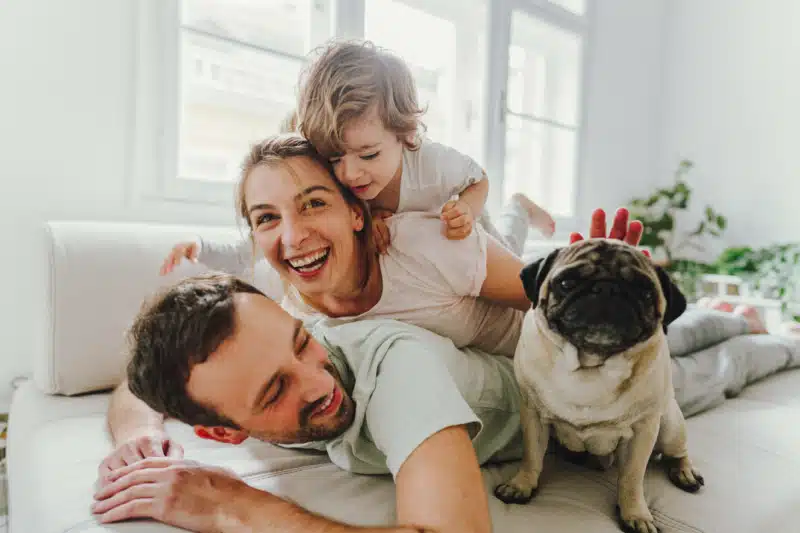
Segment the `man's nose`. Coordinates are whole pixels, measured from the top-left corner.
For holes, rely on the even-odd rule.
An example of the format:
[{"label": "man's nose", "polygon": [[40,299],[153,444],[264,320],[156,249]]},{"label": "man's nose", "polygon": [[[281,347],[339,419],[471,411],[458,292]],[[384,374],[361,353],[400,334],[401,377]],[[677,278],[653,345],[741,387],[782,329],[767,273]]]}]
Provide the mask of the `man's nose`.
[{"label": "man's nose", "polygon": [[321,369],[309,370],[310,371],[304,372],[302,379],[302,394],[303,400],[309,403],[317,401],[331,393],[333,389],[333,378],[329,373]]}]

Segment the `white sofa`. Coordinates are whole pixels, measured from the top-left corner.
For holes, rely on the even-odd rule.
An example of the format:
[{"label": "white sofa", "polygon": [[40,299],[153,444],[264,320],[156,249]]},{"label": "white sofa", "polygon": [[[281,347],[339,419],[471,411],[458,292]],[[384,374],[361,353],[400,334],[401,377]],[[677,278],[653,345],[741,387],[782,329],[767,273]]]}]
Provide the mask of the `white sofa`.
[{"label": "white sofa", "polygon": [[[20,384],[12,400],[8,449],[10,533],[81,533],[107,531],[134,533],[177,531],[149,520],[105,526],[96,523],[89,512],[97,466],[111,448],[104,421],[109,389],[117,383],[125,363],[122,335],[142,302],[155,288],[201,269],[191,264],[165,279],[156,274],[163,256],[175,241],[194,233],[187,227],[84,222],[51,222],[43,230],[42,251],[48,267],[42,279],[42,349],[32,355],[35,367],[33,378]],[[740,396],[688,421],[693,459],[705,476],[708,485],[697,495],[686,494],[670,485],[660,468],[651,468],[646,477],[646,495],[662,532],[751,533],[766,531],[800,532],[800,371],[786,371],[747,388]],[[330,464],[324,455],[284,450],[251,439],[236,447],[197,439],[186,426],[171,421],[167,430],[185,446],[187,458],[231,467],[254,486],[286,496],[312,510],[346,522],[361,524],[391,524],[394,516],[394,485],[389,477],[351,475]],[[602,474],[549,458],[539,495],[527,506],[506,506],[491,495],[491,488],[515,470],[513,464],[484,468],[495,532],[564,531],[618,532],[614,518],[615,484],[613,472]],[[237,239],[236,231],[215,229],[220,238]]]}]

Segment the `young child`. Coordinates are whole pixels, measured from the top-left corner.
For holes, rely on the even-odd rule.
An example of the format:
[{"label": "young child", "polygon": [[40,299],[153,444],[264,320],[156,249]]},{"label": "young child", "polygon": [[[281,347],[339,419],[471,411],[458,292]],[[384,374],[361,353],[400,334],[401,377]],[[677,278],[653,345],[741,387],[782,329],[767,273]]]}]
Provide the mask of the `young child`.
[{"label": "young child", "polygon": [[[472,158],[452,148],[430,140],[421,135],[423,109],[418,105],[415,82],[409,68],[401,59],[369,42],[346,41],[329,44],[311,65],[301,81],[295,127],[332,163],[337,178],[371,206],[375,222],[375,234],[379,250],[383,251],[389,245],[388,232],[382,220],[393,213],[439,210],[448,239],[462,239],[470,234],[476,219],[493,236],[508,245],[489,221],[484,211],[489,185],[485,172]],[[531,225],[549,238],[556,227],[550,214],[521,193],[514,197],[527,211]]]}]

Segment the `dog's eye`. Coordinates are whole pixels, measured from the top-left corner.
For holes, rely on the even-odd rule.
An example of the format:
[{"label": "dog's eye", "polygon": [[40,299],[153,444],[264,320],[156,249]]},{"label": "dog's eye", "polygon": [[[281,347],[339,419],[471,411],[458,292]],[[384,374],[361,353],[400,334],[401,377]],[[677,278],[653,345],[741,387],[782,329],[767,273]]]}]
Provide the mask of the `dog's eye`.
[{"label": "dog's eye", "polygon": [[571,279],[564,279],[559,282],[559,286],[562,290],[566,291],[570,291],[577,287],[577,283],[575,280]]}]

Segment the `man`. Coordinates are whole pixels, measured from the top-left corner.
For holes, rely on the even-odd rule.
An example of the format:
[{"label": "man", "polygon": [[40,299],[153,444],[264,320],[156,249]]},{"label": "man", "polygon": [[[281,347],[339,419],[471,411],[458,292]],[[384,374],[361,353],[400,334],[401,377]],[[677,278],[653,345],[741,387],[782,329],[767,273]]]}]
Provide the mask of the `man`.
[{"label": "man", "polygon": [[[415,326],[389,320],[355,322],[311,332],[258,289],[226,273],[185,279],[166,291],[140,313],[131,329],[132,357],[128,371],[129,388],[153,410],[192,425],[199,436],[237,445],[250,436],[277,444],[325,448],[332,461],[346,470],[367,474],[392,473],[396,482],[398,531],[487,532],[491,530],[487,501],[478,464],[500,455],[519,457],[519,396],[510,359],[468,349],[458,350],[450,340]],[[194,531],[249,531],[250,524],[269,525],[276,531],[347,531],[352,528],[311,514],[271,494],[250,487],[224,470],[186,463],[170,457],[151,457],[125,466],[107,464],[93,511],[105,522],[147,516]],[[162,421],[153,417],[151,428]],[[115,402],[125,389],[115,392]]]}]

